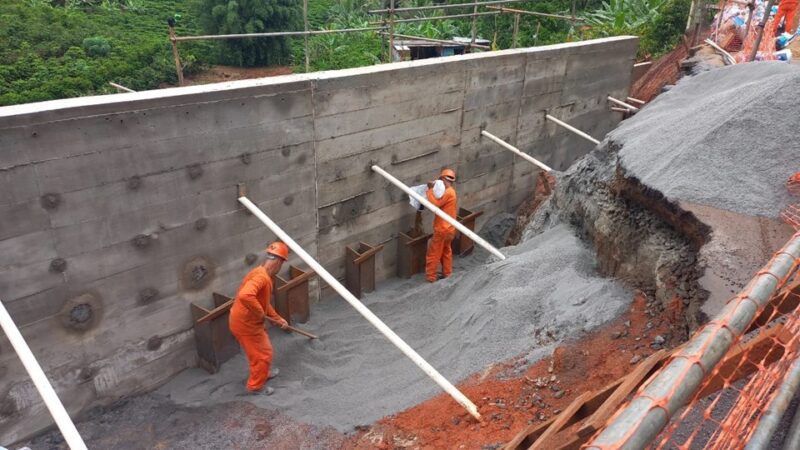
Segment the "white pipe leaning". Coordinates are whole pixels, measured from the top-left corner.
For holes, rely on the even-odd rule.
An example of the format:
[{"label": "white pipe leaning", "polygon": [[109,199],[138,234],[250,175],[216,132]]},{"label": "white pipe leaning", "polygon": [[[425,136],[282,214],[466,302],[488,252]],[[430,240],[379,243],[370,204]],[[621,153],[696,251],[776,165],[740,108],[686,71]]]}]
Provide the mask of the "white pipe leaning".
[{"label": "white pipe leaning", "polygon": [[611,102],[618,105],[623,107],[633,112],[638,112],[639,108],[629,104],[610,96],[607,96],[607,99]]},{"label": "white pipe leaning", "polygon": [[550,167],[541,162],[529,155],[521,151],[517,148],[497,137],[485,130],[481,130],[481,134],[486,137],[498,144],[504,148],[516,154],[529,162],[530,162],[547,172],[551,172],[552,170]]},{"label": "white pipe leaning", "polygon": [[549,114],[546,114],[546,119],[547,119],[580,136],[589,141],[594,143],[596,145],[600,143],[600,141],[596,139],[584,132],[556,118]]},{"label": "white pipe leaning", "polygon": [[84,450],[88,449],[48,379],[2,302],[0,300],[0,325],[5,333],[42,398],[46,406],[67,443],[72,450]]},{"label": "white pipe leaning", "polygon": [[635,98],[629,96],[625,98],[630,102],[635,103],[637,103],[641,105],[645,105],[646,103],[645,101]]},{"label": "white pipe leaning", "polygon": [[[800,357],[796,357],[788,369],[784,380],[781,384],[775,396],[768,405],[766,410],[762,413],[761,418],[744,450],[761,450],[769,448],[771,439],[779,426],[785,413],[793,399],[800,383]],[[791,436],[787,434],[787,439]]]},{"label": "white pipe leaning", "polygon": [[329,285],[400,350],[457,402],[469,412],[477,420],[481,419],[480,415],[475,404],[471,401],[427,362],[380,319],[365,306],[347,289],[262,211],[246,197],[242,196],[237,200],[259,219],[282,241],[286,244]]},{"label": "white pipe leaning", "polygon": [[425,198],[416,193],[403,183],[376,165],[372,165],[372,170],[379,174],[406,193],[414,198],[431,211],[457,229],[463,234],[467,236],[472,240],[502,260],[507,258],[498,250],[478,235],[461,224],[434,205]]}]

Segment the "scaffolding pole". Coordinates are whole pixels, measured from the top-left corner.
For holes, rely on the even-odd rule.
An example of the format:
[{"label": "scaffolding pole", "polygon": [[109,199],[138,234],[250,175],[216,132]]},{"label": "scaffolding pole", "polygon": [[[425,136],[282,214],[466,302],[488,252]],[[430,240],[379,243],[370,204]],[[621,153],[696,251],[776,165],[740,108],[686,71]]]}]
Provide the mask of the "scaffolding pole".
[{"label": "scaffolding pole", "polygon": [[542,17],[554,18],[577,22],[582,20],[575,17],[548,13],[544,13],[533,11],[522,10],[502,7],[487,6],[487,9],[496,10],[505,13],[509,13],[530,15]]},{"label": "scaffolding pole", "polygon": [[346,301],[369,322],[382,333],[385,337],[411,360],[457,402],[468,411],[471,415],[479,421],[481,417],[475,404],[471,401],[395,333],[379,318],[373,313],[298,244],[260,209],[246,197],[242,196],[237,199],[244,206],[263,223],[313,270]]},{"label": "scaffolding pole", "polygon": [[425,198],[416,193],[403,183],[393,176],[385,171],[377,165],[373,165],[371,169],[382,176],[388,181],[415,199],[439,217],[446,221],[464,235],[468,237],[476,243],[500,259],[505,261],[506,257],[501,252],[478,235],[464,226],[454,218],[448,215]]},{"label": "scaffolding pole", "polygon": [[308,36],[341,33],[364,32],[384,30],[384,27],[378,27],[370,27],[343,29],[317,30],[307,31],[297,31],[275,32],[255,33],[220,35],[179,36],[174,39],[177,41],[210,40],[238,39],[243,38],[268,37],[299,36]]},{"label": "scaffolding pole", "polygon": [[[413,12],[429,10],[433,10],[469,7],[479,5],[485,6],[486,5],[493,5],[531,1],[529,0],[491,0],[484,2],[475,2],[452,4],[431,5],[427,6],[402,8],[397,8],[393,9],[395,13]],[[375,10],[369,10],[368,13],[374,15],[387,13],[391,9],[379,9]]]},{"label": "scaffolding pole", "polygon": [[18,356],[59,429],[71,450],[86,450],[87,448],[70,417],[36,359],[4,305],[0,300],[0,325]]},{"label": "scaffolding pole", "polygon": [[639,108],[624,102],[620,100],[610,96],[607,96],[607,99],[611,102],[622,107],[627,109],[633,112],[638,112]]},{"label": "scaffolding pole", "polygon": [[516,154],[524,159],[529,162],[537,166],[543,170],[547,172],[551,172],[553,170],[548,166],[529,155],[523,152],[517,148],[485,130],[481,130],[481,134],[486,137],[498,144],[504,148]]},{"label": "scaffolding pole", "polygon": [[[450,44],[464,45],[464,43],[462,42],[450,40],[438,39],[416,36],[395,33],[394,36],[397,38],[409,39],[425,41],[437,43]],[[491,47],[479,44],[470,44],[470,46],[478,48],[485,49],[489,50]],[[381,32],[382,35],[388,35],[388,32]]]},{"label": "scaffolding pole", "polygon": [[584,132],[556,118],[549,114],[546,114],[545,118],[566,129],[591,142],[596,145],[600,143],[600,141],[596,139]]},{"label": "scaffolding pole", "polygon": [[[484,11],[486,12],[470,13],[460,14],[445,16],[441,16],[421,17],[395,20],[394,23],[407,23],[424,21],[428,21],[445,20],[457,18],[463,18],[477,16],[484,16],[502,14],[501,12],[497,11]],[[376,25],[382,22],[370,22],[370,25]]]}]

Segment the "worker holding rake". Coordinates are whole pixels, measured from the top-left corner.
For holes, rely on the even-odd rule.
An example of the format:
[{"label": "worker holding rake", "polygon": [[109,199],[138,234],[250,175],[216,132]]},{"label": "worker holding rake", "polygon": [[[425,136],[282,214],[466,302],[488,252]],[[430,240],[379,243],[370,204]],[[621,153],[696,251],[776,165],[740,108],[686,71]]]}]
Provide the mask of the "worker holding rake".
[{"label": "worker holding rake", "polygon": [[283,242],[273,242],[266,248],[266,257],[263,263],[249,272],[244,279],[239,288],[230,311],[229,326],[232,333],[242,347],[248,360],[250,370],[246,388],[249,393],[268,395],[274,394],[274,389],[265,385],[268,380],[278,375],[278,369],[271,370],[273,351],[270,340],[265,328],[265,320],[278,324],[284,330],[289,328],[287,321],[280,317],[271,305],[271,297],[273,289],[272,277],[278,274],[283,264],[289,257],[289,248]]},{"label": "worker holding rake", "polygon": [[[442,276],[447,279],[452,273],[452,249],[451,245],[457,229],[441,218],[436,216],[433,223],[433,235],[429,243],[426,258],[426,281],[431,282],[437,281],[437,271],[440,263],[442,267]],[[457,208],[457,197],[453,185],[456,179],[456,173],[451,169],[443,169],[438,180],[430,184],[426,196],[429,201],[451,217],[456,218]]]}]

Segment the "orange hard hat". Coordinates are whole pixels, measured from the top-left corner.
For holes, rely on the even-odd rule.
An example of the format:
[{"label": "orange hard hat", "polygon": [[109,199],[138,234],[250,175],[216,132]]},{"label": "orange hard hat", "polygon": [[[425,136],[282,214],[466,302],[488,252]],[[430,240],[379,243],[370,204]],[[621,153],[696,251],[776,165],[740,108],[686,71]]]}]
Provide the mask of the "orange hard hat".
[{"label": "orange hard hat", "polygon": [[283,260],[287,262],[289,254],[289,248],[285,243],[278,241],[272,243],[266,248],[266,252],[279,258]]},{"label": "orange hard hat", "polygon": [[452,182],[456,180],[456,176],[455,172],[451,169],[443,169],[440,174],[440,177]]}]

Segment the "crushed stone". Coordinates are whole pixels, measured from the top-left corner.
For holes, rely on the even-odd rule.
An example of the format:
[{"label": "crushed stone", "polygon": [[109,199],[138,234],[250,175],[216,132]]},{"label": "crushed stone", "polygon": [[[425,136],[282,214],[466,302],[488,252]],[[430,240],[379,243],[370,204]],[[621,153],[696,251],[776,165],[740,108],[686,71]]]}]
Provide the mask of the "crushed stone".
[{"label": "crushed stone", "polygon": [[660,96],[609,134],[607,138],[620,146],[620,163],[626,174],[661,192],[672,201],[682,200],[748,215],[776,218],[789,199],[784,183],[790,175],[800,169],[800,142],[797,138],[797,118],[800,113],[800,103],[793,93],[800,92],[800,67],[778,62],[761,62],[729,66],[682,79],[674,88]]},{"label": "crushed stone", "polygon": [[[471,258],[458,259],[454,276],[431,285],[418,275],[409,280],[394,279],[382,283],[376,292],[365,295],[363,302],[454,384],[494,364],[519,356],[535,361],[547,355],[556,343],[594,328],[618,316],[631,303],[632,293],[614,280],[603,278],[595,272],[594,252],[578,239],[568,225],[558,225],[518,245],[503,250],[508,257],[505,261],[487,260],[484,252],[476,251]],[[280,375],[269,382],[277,391],[270,397],[241,396],[248,366],[242,353],[225,364],[217,374],[210,375],[200,369],[186,370],[156,392],[181,405],[197,407],[244,399],[264,409],[275,409],[302,422],[347,431],[358,425],[367,424],[416,404],[441,392],[431,380],[342,299],[335,298],[314,306],[311,321],[299,326],[321,337],[318,341],[310,341],[272,329],[275,363],[281,370]]]}]

